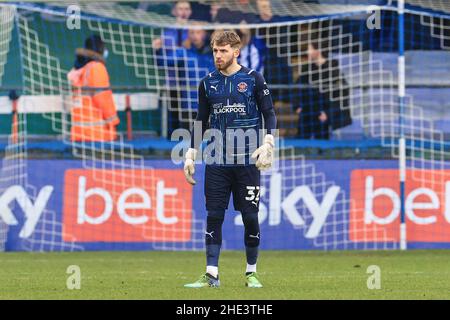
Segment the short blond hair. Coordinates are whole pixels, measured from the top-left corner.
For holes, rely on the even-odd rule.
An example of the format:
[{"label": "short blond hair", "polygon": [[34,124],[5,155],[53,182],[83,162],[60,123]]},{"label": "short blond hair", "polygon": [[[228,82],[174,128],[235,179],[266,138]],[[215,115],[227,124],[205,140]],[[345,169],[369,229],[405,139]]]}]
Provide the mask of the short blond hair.
[{"label": "short blond hair", "polygon": [[225,46],[229,44],[232,48],[240,48],[241,46],[241,40],[238,34],[233,30],[217,30],[212,34],[211,38],[211,42],[210,44],[212,48],[215,45],[221,46]]}]

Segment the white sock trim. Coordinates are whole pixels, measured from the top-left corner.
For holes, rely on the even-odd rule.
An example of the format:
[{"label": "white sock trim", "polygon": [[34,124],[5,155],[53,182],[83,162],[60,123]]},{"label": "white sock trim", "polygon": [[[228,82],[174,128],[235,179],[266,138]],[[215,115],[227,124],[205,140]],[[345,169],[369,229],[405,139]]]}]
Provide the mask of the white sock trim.
[{"label": "white sock trim", "polygon": [[256,264],[252,265],[248,264],[247,263],[246,272],[256,272]]},{"label": "white sock trim", "polygon": [[216,266],[207,266],[206,268],[206,272],[208,273],[216,278],[218,277],[218,267]]}]

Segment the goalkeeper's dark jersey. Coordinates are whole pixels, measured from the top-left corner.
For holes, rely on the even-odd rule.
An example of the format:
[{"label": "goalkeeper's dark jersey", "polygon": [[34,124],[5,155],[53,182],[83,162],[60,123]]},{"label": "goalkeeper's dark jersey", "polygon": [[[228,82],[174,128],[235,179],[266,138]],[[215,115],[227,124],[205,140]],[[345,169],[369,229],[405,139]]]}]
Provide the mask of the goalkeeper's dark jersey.
[{"label": "goalkeeper's dark jersey", "polygon": [[[276,119],[270,92],[262,75],[255,71],[241,66],[241,69],[232,75],[226,76],[217,70],[211,73],[201,80],[198,90],[199,103],[196,121],[202,121],[202,135],[209,126],[211,136],[208,140],[208,145],[205,153],[211,155],[203,160],[208,164],[225,166],[242,165],[248,165],[254,163],[250,158],[251,153],[257,148],[260,140],[260,129],[262,129],[262,121],[264,117],[265,129],[270,133],[274,133],[276,126]],[[198,149],[199,139],[194,139],[197,128],[193,127],[191,147]],[[246,136],[244,143],[238,142],[236,136],[240,134]]]}]

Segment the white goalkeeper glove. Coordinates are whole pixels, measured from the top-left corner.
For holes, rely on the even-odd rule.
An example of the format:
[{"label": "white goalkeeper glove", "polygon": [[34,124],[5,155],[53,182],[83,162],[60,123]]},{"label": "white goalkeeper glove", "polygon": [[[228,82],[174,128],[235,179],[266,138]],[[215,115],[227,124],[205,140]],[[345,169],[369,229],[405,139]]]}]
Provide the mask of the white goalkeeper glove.
[{"label": "white goalkeeper glove", "polygon": [[252,159],[257,159],[256,163],[256,167],[260,170],[266,170],[270,168],[272,166],[273,162],[273,157],[274,139],[273,135],[269,134],[266,134],[264,138],[264,142],[259,148],[254,151],[252,155]]},{"label": "white goalkeeper glove", "polygon": [[185,155],[184,172],[186,179],[191,185],[195,185],[197,183],[196,182],[193,178],[193,176],[195,172],[195,161],[197,154],[197,150],[192,148],[189,148]]}]

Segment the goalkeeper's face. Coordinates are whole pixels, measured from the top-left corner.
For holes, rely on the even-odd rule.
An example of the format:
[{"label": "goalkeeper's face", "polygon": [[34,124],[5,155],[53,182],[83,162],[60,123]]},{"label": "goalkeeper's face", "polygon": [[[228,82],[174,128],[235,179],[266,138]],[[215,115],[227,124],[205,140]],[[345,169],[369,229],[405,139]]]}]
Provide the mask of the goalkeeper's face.
[{"label": "goalkeeper's face", "polygon": [[239,49],[232,48],[229,44],[228,44],[224,46],[220,46],[214,45],[213,48],[214,62],[217,69],[218,70],[225,70],[235,63],[237,63],[237,58],[239,54]]}]

